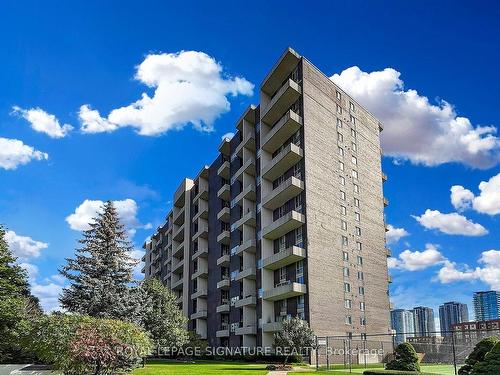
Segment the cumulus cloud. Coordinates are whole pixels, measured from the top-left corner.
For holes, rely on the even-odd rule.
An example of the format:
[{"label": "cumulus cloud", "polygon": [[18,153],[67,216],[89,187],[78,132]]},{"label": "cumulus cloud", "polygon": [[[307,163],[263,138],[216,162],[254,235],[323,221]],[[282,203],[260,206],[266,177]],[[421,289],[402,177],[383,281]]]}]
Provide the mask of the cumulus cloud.
[{"label": "cumulus cloud", "polygon": [[479,280],[489,285],[491,289],[498,290],[500,289],[500,250],[483,251],[479,260],[480,265],[475,268],[474,269],[467,265],[459,266],[455,262],[447,261],[437,274],[437,279],[443,283],[450,283],[460,281],[468,281]]},{"label": "cumulus cloud", "polygon": [[436,210],[427,209],[421,216],[413,216],[421,225],[428,229],[436,229],[443,233],[451,235],[480,236],[488,234],[488,232],[482,225],[475,223],[463,216],[457,213],[450,213],[446,214]]},{"label": "cumulus cloud", "polygon": [[33,295],[39,298],[41,306],[46,312],[50,312],[55,311],[60,309],[59,302],[59,296],[62,291],[63,286],[57,283],[50,282],[45,284],[39,284],[35,282],[31,286],[31,291]]},{"label": "cumulus cloud", "polygon": [[143,92],[140,99],[129,105],[112,110],[106,118],[101,116],[97,110],[92,110],[89,105],[82,105],[79,115],[82,125],[82,131],[87,133],[110,132],[122,127],[130,126],[136,129],[139,134],[147,136],[158,135],[174,129],[181,129],[188,124],[192,124],[198,131],[212,131],[214,121],[222,114],[229,111],[230,105],[227,96],[246,95],[250,97],[253,93],[253,85],[245,79],[240,77],[231,77],[224,73],[221,65],[212,57],[202,52],[192,51],[182,51],[178,53],[149,54],[137,67],[135,79],[144,84],[154,91],[151,95]]},{"label": "cumulus cloud", "polygon": [[221,136],[221,140],[223,140],[227,138],[228,139],[232,139],[234,137],[235,133],[232,132],[228,132]]},{"label": "cumulus cloud", "polygon": [[13,230],[8,230],[5,234],[5,239],[14,255],[21,260],[25,260],[29,258],[38,257],[43,249],[47,249],[48,244],[44,242],[33,240],[31,237],[18,235]]},{"label": "cumulus cloud", "polygon": [[455,207],[463,209],[468,208],[473,208],[476,212],[492,215],[496,215],[500,213],[500,173],[490,178],[488,181],[482,181],[479,185],[479,195],[475,196],[473,192],[459,185],[456,185],[451,188],[451,199],[452,203]]},{"label": "cumulus cloud", "polygon": [[444,263],[446,259],[437,248],[437,246],[432,244],[426,244],[425,250],[421,251],[416,251],[406,250],[399,254],[398,258],[388,258],[388,267],[394,269],[394,268],[412,271],[422,270],[436,265]]},{"label": "cumulus cloud", "polygon": [[389,223],[387,227],[388,231],[386,233],[386,240],[387,244],[392,244],[397,242],[402,238],[409,235],[409,233],[403,228],[397,228],[393,226]]},{"label": "cumulus cloud", "polygon": [[36,131],[47,134],[50,138],[61,138],[66,136],[73,128],[71,125],[67,124],[61,125],[58,119],[52,114],[47,113],[47,112],[40,108],[24,109],[14,105],[12,114],[18,114],[26,120],[31,124],[31,128]]},{"label": "cumulus cloud", "polygon": [[48,154],[37,150],[30,146],[26,145],[21,140],[0,137],[0,168],[7,170],[15,170],[20,165],[28,164],[31,160],[48,160]]},{"label": "cumulus cloud", "polygon": [[473,125],[467,117],[458,116],[453,106],[449,103],[442,100],[433,105],[428,98],[419,94],[415,89],[404,89],[404,83],[400,78],[401,73],[389,67],[381,71],[364,72],[356,65],[330,77],[334,82],[344,89],[370,111],[383,123],[382,142],[384,153],[397,159],[410,160],[412,163],[433,166],[451,162],[458,162],[476,168],[489,168],[500,162],[500,140],[496,135],[497,127]]},{"label": "cumulus cloud", "polygon": [[139,249],[135,249],[131,251],[130,250],[129,255],[130,257],[135,260],[139,262],[137,264],[134,268],[133,275],[136,280],[138,280],[143,279],[143,275],[141,271],[143,266],[142,257],[144,256],[145,252],[145,251]]},{"label": "cumulus cloud", "polygon": [[28,275],[30,283],[31,283],[35,282],[36,278],[38,275],[39,270],[37,266],[33,264],[25,262],[18,265],[25,269]]},{"label": "cumulus cloud", "polygon": [[[71,229],[79,231],[90,229],[89,223],[100,213],[101,213],[104,202],[100,200],[91,200],[87,199],[75,209],[75,212],[66,217],[66,221],[69,225]],[[123,225],[128,229],[131,236],[135,235],[135,230],[141,228],[146,229],[152,227],[149,223],[144,225],[137,219],[138,205],[133,199],[121,200],[113,201],[117,212]]]}]

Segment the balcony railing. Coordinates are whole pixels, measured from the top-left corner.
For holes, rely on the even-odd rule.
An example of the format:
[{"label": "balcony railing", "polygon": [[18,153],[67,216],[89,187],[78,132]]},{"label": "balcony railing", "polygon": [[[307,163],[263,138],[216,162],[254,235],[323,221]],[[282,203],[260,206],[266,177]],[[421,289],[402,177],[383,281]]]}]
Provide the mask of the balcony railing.
[{"label": "balcony railing", "polygon": [[256,304],[256,296],[246,296],[248,297],[238,299],[234,304],[235,308],[240,308],[246,306],[255,306]]},{"label": "balcony railing", "polygon": [[230,281],[229,278],[224,278],[218,282],[217,285],[217,289],[229,289],[230,285]]},{"label": "balcony railing", "polygon": [[290,177],[269,193],[263,198],[262,202],[262,206],[265,208],[271,209],[273,210],[280,207],[288,201],[301,193],[304,189],[304,182],[298,178],[294,176],[290,176]]},{"label": "balcony railing", "polygon": [[264,238],[274,240],[284,235],[292,230],[297,229],[305,223],[305,215],[299,212],[295,211],[291,211],[286,214],[269,225],[265,227],[262,234]]},{"label": "balcony railing", "polygon": [[273,96],[266,108],[265,108],[261,117],[262,121],[268,124],[273,124],[277,122],[280,117],[284,114],[286,110],[292,106],[297,100],[301,94],[302,90],[299,84],[291,79],[288,79],[282,86]]},{"label": "balcony railing", "polygon": [[303,156],[303,149],[293,143],[291,143],[282,150],[271,160],[265,165],[262,171],[262,177],[271,181],[275,179],[281,175],[301,160]]},{"label": "balcony railing", "polygon": [[235,275],[235,280],[238,281],[240,281],[244,279],[242,278],[246,278],[254,280],[256,277],[256,271],[255,267],[249,267],[237,273],[236,277]]},{"label": "balcony railing", "polygon": [[208,315],[207,310],[200,310],[196,312],[192,314],[191,314],[190,318],[193,319],[206,319]]},{"label": "balcony railing", "polygon": [[229,184],[225,184],[218,190],[217,195],[217,197],[224,200],[229,201],[230,199],[230,186]]},{"label": "balcony railing", "polygon": [[281,300],[301,295],[305,294],[307,292],[307,288],[305,284],[294,282],[288,281],[283,283],[278,284],[273,288],[269,290],[265,290],[263,293],[263,299],[271,301]]},{"label": "balcony railing", "polygon": [[248,225],[254,227],[256,226],[256,213],[254,209],[252,209],[247,212],[237,221],[233,224],[231,225],[231,229],[232,231],[237,230],[242,230],[243,226],[244,225]]},{"label": "balcony railing", "polygon": [[233,204],[242,205],[243,198],[244,199],[248,199],[252,201],[256,201],[256,188],[254,184],[250,184],[243,188],[243,190],[233,199]]},{"label": "balcony railing", "polygon": [[242,255],[244,251],[248,252],[249,253],[255,254],[256,250],[256,240],[251,239],[253,240],[248,240],[235,247],[231,249],[231,255]]},{"label": "balcony railing", "polygon": [[219,212],[217,215],[217,219],[224,222],[230,222],[230,208],[228,207],[223,207]]},{"label": "balcony railing", "polygon": [[306,257],[306,251],[304,248],[296,246],[292,246],[272,255],[268,257],[263,259],[262,264],[263,268],[273,270],[275,270],[301,260]]},{"label": "balcony railing", "polygon": [[230,175],[230,165],[229,161],[224,161],[218,169],[217,174],[221,177],[225,179],[229,179]]},{"label": "balcony railing", "polygon": [[281,118],[269,131],[263,139],[262,148],[267,151],[272,153],[280,147],[283,142],[290,138],[294,134],[299,130],[303,123],[302,118],[296,113],[292,110],[288,110]]},{"label": "balcony railing", "polygon": [[228,254],[223,254],[222,256],[217,259],[217,266],[227,266],[230,262],[230,255]]},{"label": "balcony railing", "polygon": [[230,234],[229,230],[223,230],[217,237],[217,242],[223,244],[229,244],[230,240]]},{"label": "balcony railing", "polygon": [[205,288],[197,288],[199,289],[191,294],[191,299],[194,299],[202,297],[207,297],[207,289]]}]

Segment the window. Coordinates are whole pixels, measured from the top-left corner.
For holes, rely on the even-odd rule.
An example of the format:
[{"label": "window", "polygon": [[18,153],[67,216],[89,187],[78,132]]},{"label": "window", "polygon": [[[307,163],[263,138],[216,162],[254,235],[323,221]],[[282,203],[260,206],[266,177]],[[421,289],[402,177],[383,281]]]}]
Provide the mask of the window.
[{"label": "window", "polygon": [[296,229],[295,234],[295,245],[301,247],[303,247],[303,243],[302,227],[300,227]]},{"label": "window", "polygon": [[303,295],[297,297],[297,310],[301,310],[304,309],[305,303],[305,296]]},{"label": "window", "polygon": [[344,246],[348,246],[348,237],[346,236],[342,236],[342,245]]},{"label": "window", "polygon": [[341,142],[339,143],[343,142],[343,136],[339,131],[338,134],[338,142]]},{"label": "window", "polygon": [[358,289],[360,295],[364,295],[365,293],[364,287],[362,286],[361,285]]},{"label": "window", "polygon": [[351,129],[351,136],[354,138],[356,138],[356,131],[353,129]]},{"label": "window", "polygon": [[351,325],[352,323],[352,317],[350,316],[346,316],[345,319],[345,324],[347,325]]},{"label": "window", "polygon": [[365,311],[365,302],[360,302],[359,305],[359,307],[361,311]]},{"label": "window", "polygon": [[342,109],[340,105],[338,105],[336,106],[337,110],[337,113],[342,114]]},{"label": "window", "polygon": [[279,277],[280,283],[283,283],[287,281],[287,271],[286,267],[281,267],[279,270]]},{"label": "window", "polygon": [[346,181],[345,182],[345,177],[341,176],[340,177],[340,183],[341,185],[345,185]]},{"label": "window", "polygon": [[364,317],[360,317],[360,324],[361,326],[365,326],[366,324],[366,318]]},{"label": "window", "polygon": [[353,103],[351,101],[350,104],[350,110],[353,111],[355,110],[355,107]]},{"label": "window", "polygon": [[302,260],[296,263],[296,282],[299,283],[304,284],[304,264]]},{"label": "window", "polygon": [[350,272],[348,267],[344,267],[343,270],[343,276],[345,277],[349,277],[350,273]]},{"label": "window", "polygon": [[352,308],[352,300],[348,299],[345,299],[345,308],[350,309]]},{"label": "window", "polygon": [[363,281],[364,279],[364,273],[361,271],[359,271],[357,272],[358,280]]},{"label": "window", "polygon": [[358,198],[354,198],[354,206],[358,208],[360,207],[360,202]]},{"label": "window", "polygon": [[341,213],[342,215],[346,215],[347,213],[347,208],[345,206],[341,206]]},{"label": "window", "polygon": [[355,213],[355,220],[359,222],[360,222],[360,213],[356,212]]},{"label": "window", "polygon": [[361,236],[361,228],[359,227],[355,227],[355,231],[357,236]]},{"label": "window", "polygon": [[355,184],[353,184],[354,188],[354,191],[357,193],[359,193],[359,185]]},{"label": "window", "polygon": [[345,220],[341,220],[341,229],[343,230],[347,230],[347,222]]},{"label": "window", "polygon": [[351,125],[352,123],[354,126],[356,119],[355,121],[355,117],[351,115],[350,118]]},{"label": "window", "polygon": [[343,259],[344,261],[348,261],[349,259],[349,254],[347,252],[343,251]]},{"label": "window", "polygon": [[294,198],[295,211],[302,212],[302,195],[299,195]]},{"label": "window", "polygon": [[278,251],[282,251],[286,249],[286,238],[287,237],[283,236],[278,239]]},{"label": "window", "polygon": [[363,258],[361,256],[357,256],[357,264],[361,266],[362,264],[363,266]]},{"label": "window", "polygon": [[347,293],[351,292],[351,287],[349,283],[344,283],[344,292],[349,292]]},{"label": "window", "polygon": [[344,171],[345,170],[345,166],[343,162],[339,162],[339,167],[341,171]]},{"label": "window", "polygon": [[356,242],[356,247],[358,251],[361,251],[362,249],[362,243],[360,242]]},{"label": "window", "polygon": [[344,191],[340,191],[340,196],[341,200],[344,200],[345,202],[346,198],[346,193]]},{"label": "window", "polygon": [[341,100],[341,93],[338,91],[336,91],[336,96],[337,100]]},{"label": "window", "polygon": [[344,150],[343,148],[339,146],[338,149],[338,151],[339,155],[343,157],[344,155]]},{"label": "window", "polygon": [[355,153],[357,150],[357,144],[354,142],[350,143],[352,144],[352,149]]},{"label": "window", "polygon": [[351,159],[352,163],[352,164],[357,165],[357,158],[354,156],[353,155]]},{"label": "window", "polygon": [[337,128],[340,129],[343,127],[343,123],[342,122],[338,117],[337,120]]},{"label": "window", "polygon": [[352,177],[356,179],[358,179],[358,172],[356,170],[352,170]]},{"label": "window", "polygon": [[365,333],[361,333],[360,336],[362,341],[366,341],[367,339],[367,334]]}]

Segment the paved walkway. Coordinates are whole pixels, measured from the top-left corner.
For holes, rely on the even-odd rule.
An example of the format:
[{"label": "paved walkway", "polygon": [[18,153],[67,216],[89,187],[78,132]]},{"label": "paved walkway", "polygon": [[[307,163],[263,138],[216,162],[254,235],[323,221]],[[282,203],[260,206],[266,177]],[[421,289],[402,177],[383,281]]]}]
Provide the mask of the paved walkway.
[{"label": "paved walkway", "polygon": [[45,366],[32,365],[26,364],[19,364],[17,365],[0,365],[0,375],[47,375],[51,374],[52,375],[57,375],[61,373],[57,372],[54,372]]}]

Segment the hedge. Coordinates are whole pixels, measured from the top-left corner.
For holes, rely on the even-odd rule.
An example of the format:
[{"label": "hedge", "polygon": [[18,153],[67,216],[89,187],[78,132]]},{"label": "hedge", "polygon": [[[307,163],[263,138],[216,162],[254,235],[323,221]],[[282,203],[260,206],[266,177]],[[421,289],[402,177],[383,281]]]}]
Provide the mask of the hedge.
[{"label": "hedge", "polygon": [[409,371],[389,370],[365,370],[362,375],[376,375],[387,374],[408,375],[437,375],[434,373],[421,372],[413,371]]}]

